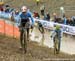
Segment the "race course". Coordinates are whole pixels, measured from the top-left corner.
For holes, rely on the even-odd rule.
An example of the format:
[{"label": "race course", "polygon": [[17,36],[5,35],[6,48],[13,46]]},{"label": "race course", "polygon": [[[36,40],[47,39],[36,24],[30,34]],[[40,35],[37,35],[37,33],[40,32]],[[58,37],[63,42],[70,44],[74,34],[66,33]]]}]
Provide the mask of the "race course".
[{"label": "race course", "polygon": [[[74,36],[69,35],[65,34],[67,35],[63,35],[61,45],[61,51],[68,54],[75,54],[75,40]],[[51,32],[47,30],[46,32],[45,30],[45,34],[44,45],[49,46],[47,47],[53,48],[53,42],[50,37],[51,35],[50,36]],[[36,41],[40,42],[41,43],[42,36],[40,32],[39,33],[38,29],[35,29],[34,32],[35,37],[37,34],[38,38],[34,39],[35,38],[31,37],[32,38]],[[35,36],[35,34],[36,34],[36,35]],[[40,35],[40,36],[39,37],[39,35]]]},{"label": "race course", "polygon": [[29,42],[28,45],[27,53],[25,54],[23,54],[22,50],[19,49],[20,46],[19,41],[19,40],[8,37],[1,35],[0,36],[0,61],[45,61],[50,60],[48,61],[53,60],[63,60],[61,59],[67,60],[67,59],[71,60],[75,60],[75,55],[71,55],[64,53],[61,52],[60,54],[56,55],[54,55],[53,49],[43,46],[42,48],[42,46],[38,46],[38,43],[34,42]]}]

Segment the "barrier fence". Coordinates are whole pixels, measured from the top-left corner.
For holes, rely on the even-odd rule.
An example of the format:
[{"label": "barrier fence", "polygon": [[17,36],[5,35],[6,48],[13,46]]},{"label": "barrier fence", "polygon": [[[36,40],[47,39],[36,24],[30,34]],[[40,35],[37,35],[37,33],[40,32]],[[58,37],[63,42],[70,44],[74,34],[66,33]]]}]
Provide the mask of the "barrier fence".
[{"label": "barrier fence", "polygon": [[16,28],[14,23],[10,24],[8,24],[8,22],[2,19],[0,19],[0,33],[4,34],[5,35],[6,35],[17,38],[19,37],[19,31],[18,27],[17,26]]},{"label": "barrier fence", "polygon": [[[0,20],[0,32],[4,33],[4,34],[10,35],[14,37],[18,37],[19,36],[19,29],[15,25],[14,23],[11,23],[11,21],[7,21],[6,19],[10,19],[11,15],[10,13],[4,13],[4,12],[0,12],[0,18],[5,18],[5,20],[2,19],[2,20]],[[49,22],[44,20],[36,19],[34,17],[35,23],[36,21],[40,21],[44,27],[44,28],[49,29],[55,26],[54,25],[60,25],[61,26],[64,33],[66,33],[66,34],[75,35],[75,27],[74,26],[64,25],[64,24],[59,24],[59,23]],[[15,20],[17,20],[16,18]],[[10,24],[11,23],[11,24]]]},{"label": "barrier fence", "polygon": [[35,19],[35,21],[40,21],[42,23],[43,27],[47,29],[54,28],[54,25],[60,25],[63,32],[64,33],[68,34],[69,35],[75,35],[75,27],[73,26],[66,25],[57,23],[45,21],[43,20]]}]

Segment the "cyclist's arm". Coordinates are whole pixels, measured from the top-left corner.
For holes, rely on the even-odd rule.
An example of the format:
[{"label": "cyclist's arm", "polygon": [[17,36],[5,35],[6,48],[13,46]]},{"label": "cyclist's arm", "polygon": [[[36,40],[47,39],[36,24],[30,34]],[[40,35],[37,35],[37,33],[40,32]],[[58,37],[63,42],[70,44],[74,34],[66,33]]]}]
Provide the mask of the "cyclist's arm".
[{"label": "cyclist's arm", "polygon": [[63,36],[63,30],[61,28],[61,32],[60,35],[62,39]]},{"label": "cyclist's arm", "polygon": [[34,20],[32,16],[31,15],[32,25],[34,25]]},{"label": "cyclist's arm", "polygon": [[30,13],[29,12],[29,16],[32,22],[32,25],[34,25],[34,19]]},{"label": "cyclist's arm", "polygon": [[56,34],[55,30],[51,33],[51,36],[53,39]]}]

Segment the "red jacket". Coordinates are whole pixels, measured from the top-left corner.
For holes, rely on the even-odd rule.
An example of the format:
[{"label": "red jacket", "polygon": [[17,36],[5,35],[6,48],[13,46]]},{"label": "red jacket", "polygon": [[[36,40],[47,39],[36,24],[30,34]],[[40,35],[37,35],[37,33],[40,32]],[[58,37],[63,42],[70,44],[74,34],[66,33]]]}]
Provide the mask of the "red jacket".
[{"label": "red jacket", "polygon": [[1,5],[0,7],[0,11],[3,11],[3,7]]}]

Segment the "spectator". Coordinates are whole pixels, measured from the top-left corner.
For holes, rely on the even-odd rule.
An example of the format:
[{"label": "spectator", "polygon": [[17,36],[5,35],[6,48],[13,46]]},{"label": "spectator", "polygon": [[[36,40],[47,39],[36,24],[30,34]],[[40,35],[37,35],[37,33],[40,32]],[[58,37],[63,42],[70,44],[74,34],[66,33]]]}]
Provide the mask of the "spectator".
[{"label": "spectator", "polygon": [[75,16],[74,16],[71,18],[73,22],[73,26],[75,26]]},{"label": "spectator", "polygon": [[53,18],[54,22],[58,22],[57,18],[57,14],[55,13],[53,13],[53,16],[54,20]]},{"label": "spectator", "polygon": [[73,26],[75,26],[75,17],[73,20]]},{"label": "spectator", "polygon": [[8,13],[10,12],[10,7],[11,6],[7,5],[5,7],[5,12]]},{"label": "spectator", "polygon": [[12,12],[16,9],[12,8],[10,8],[9,12],[11,13]]},{"label": "spectator", "polygon": [[47,13],[46,16],[47,14],[46,19],[48,21],[50,21],[50,15],[47,11]]},{"label": "spectator", "polygon": [[14,11],[16,12],[12,12],[12,19],[17,23],[18,23],[20,18],[19,17],[19,11],[17,10]]},{"label": "spectator", "polygon": [[36,0],[37,7],[39,5],[40,1],[41,0]]},{"label": "spectator", "polygon": [[69,19],[68,17],[67,24],[68,25],[72,26],[73,24],[73,22],[70,17]]},{"label": "spectator", "polygon": [[40,8],[41,14],[43,16],[44,16],[45,6],[43,4]]},{"label": "spectator", "polygon": [[34,18],[40,18],[40,16],[38,12],[34,12],[34,16],[33,14]]},{"label": "spectator", "polygon": [[4,11],[3,5],[4,7],[4,2],[0,2],[0,11]]},{"label": "spectator", "polygon": [[43,19],[44,20],[46,20],[47,16],[48,15],[44,14]]},{"label": "spectator", "polygon": [[54,19],[53,19],[55,23],[57,22],[58,23],[62,23],[62,21],[61,17],[57,16],[56,12],[55,14],[54,12],[53,15]]},{"label": "spectator", "polygon": [[63,19],[63,24],[67,25],[65,24],[67,24],[67,19],[64,14]]}]

